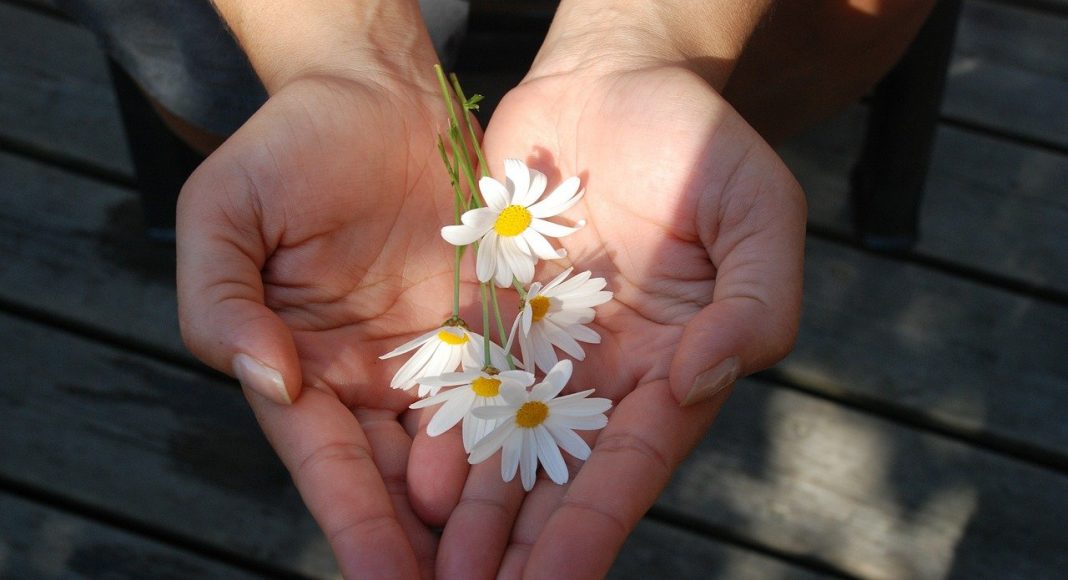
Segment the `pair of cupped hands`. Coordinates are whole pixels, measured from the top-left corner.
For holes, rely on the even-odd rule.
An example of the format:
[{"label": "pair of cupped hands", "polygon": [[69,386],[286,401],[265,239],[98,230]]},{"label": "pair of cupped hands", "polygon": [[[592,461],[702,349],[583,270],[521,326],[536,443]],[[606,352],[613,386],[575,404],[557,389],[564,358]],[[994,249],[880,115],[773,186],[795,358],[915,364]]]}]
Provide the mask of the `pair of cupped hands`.
[{"label": "pair of cupped hands", "polygon": [[[607,428],[586,436],[594,450],[585,464],[571,463],[571,481],[561,487],[543,478],[526,494],[518,481],[501,482],[498,458],[469,467],[457,428],[437,438],[427,437],[424,427],[435,409],[409,410],[415,393],[389,389],[390,379],[404,360],[378,357],[411,338],[439,326],[450,314],[453,247],[440,238],[440,228],[454,222],[453,193],[436,144],[449,119],[430,62],[395,73],[305,74],[274,90],[267,104],[198,169],[182,191],[178,215],[179,301],[183,336],[193,352],[211,366],[238,376],[258,420],[326,535],[345,576],[382,578],[603,577],[626,538],[710,425],[734,379],[776,363],[792,346],[799,314],[805,207],[801,190],[773,151],[708,82],[682,63],[649,61],[626,66],[604,61],[532,72],[501,101],[485,131],[483,145],[491,174],[503,181],[503,158],[516,157],[549,176],[549,190],[568,176],[579,176],[587,194],[563,221],[587,220],[584,229],[559,241],[577,270],[606,278],[615,300],[599,308],[593,327],[603,338],[576,367],[568,391],[591,388],[614,403]],[[463,269],[463,300],[477,310],[477,281],[470,263]],[[546,280],[567,265],[541,263],[537,279]]]}]

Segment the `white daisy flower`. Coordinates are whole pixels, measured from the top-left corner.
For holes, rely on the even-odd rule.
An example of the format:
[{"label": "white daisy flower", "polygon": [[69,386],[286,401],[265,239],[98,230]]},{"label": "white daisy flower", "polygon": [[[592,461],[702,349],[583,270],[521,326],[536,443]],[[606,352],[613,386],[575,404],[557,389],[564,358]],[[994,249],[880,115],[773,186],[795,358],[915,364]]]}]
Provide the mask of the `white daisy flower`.
[{"label": "white daisy flower", "polygon": [[588,398],[593,389],[557,398],[572,374],[572,362],[565,359],[552,368],[541,382],[528,392],[514,385],[502,386],[500,395],[505,401],[505,405],[480,407],[472,410],[474,416],[488,420],[500,420],[500,424],[474,446],[469,457],[469,463],[478,464],[492,456],[498,449],[502,449],[501,474],[504,481],[511,481],[519,468],[524,489],[528,491],[533,488],[538,462],[542,465],[551,479],[559,485],[568,482],[569,473],[559,447],[582,461],[589,457],[590,448],[574,431],[602,429],[607,423],[606,411],[611,407],[611,401],[604,398]]},{"label": "white daisy flower", "polygon": [[464,372],[450,373],[437,377],[423,379],[423,383],[435,388],[456,387],[411,404],[410,408],[415,409],[442,404],[427,426],[427,435],[434,437],[446,432],[462,420],[462,435],[465,451],[470,452],[474,445],[497,426],[498,420],[482,419],[469,412],[474,408],[505,405],[505,401],[500,395],[500,389],[516,387],[524,390],[534,383],[534,374],[517,370],[490,373],[478,368],[465,368]]},{"label": "white daisy flower", "polygon": [[[483,361],[483,337],[462,326],[445,325],[414,339],[379,357],[383,360],[397,356],[418,348],[414,355],[397,371],[390,383],[392,389],[409,389],[417,384],[421,384],[418,392],[420,397],[436,394],[440,387],[433,387],[419,383],[424,377],[437,377],[445,373],[452,372],[461,367],[479,367]],[[494,365],[507,366],[505,351],[498,345],[491,343],[491,357]]]},{"label": "white daisy flower", "polygon": [[462,225],[445,226],[441,232],[443,238],[453,245],[464,246],[480,240],[476,261],[476,273],[479,281],[486,282],[492,279],[501,287],[511,286],[513,277],[528,285],[532,280],[537,259],[559,259],[567,254],[562,250],[554,249],[544,236],[559,237],[572,234],[585,224],[582,220],[576,228],[563,226],[543,219],[558,215],[576,204],[584,195],[579,189],[580,181],[577,177],[568,178],[543,200],[538,202],[546,186],[546,176],[515,159],[505,159],[506,185],[490,177],[482,177],[478,184],[486,206],[465,212],[461,217]]},{"label": "white daisy flower", "polygon": [[583,325],[593,321],[595,314],[594,307],[608,302],[613,296],[612,292],[602,290],[606,285],[605,278],[591,278],[591,272],[587,271],[567,279],[573,269],[568,268],[543,287],[537,282],[531,285],[521,309],[512,327],[506,350],[510,350],[517,331],[524,367],[530,369],[538,368],[546,372],[556,364],[558,360],[554,347],[558,348],[577,360],[583,360],[586,354],[578,341],[595,344],[600,343],[601,338],[599,333]]}]

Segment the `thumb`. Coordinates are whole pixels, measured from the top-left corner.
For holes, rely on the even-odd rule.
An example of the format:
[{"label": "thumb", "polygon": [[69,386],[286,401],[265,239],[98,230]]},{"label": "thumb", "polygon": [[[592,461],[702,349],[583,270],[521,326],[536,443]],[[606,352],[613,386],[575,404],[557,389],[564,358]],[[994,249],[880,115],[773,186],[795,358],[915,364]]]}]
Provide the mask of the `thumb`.
[{"label": "thumb", "polygon": [[770,366],[785,356],[792,347],[797,326],[790,322],[797,317],[768,308],[765,304],[747,297],[740,297],[717,301],[701,310],[686,327],[678,349],[671,363],[670,378],[671,391],[681,406],[688,406],[709,400],[743,376]]},{"label": "thumb", "polygon": [[254,206],[246,192],[227,190],[227,179],[218,179],[208,167],[201,167],[186,184],[179,199],[177,218],[177,274],[179,317],[183,340],[194,355],[211,367],[236,377],[242,385],[277,403],[290,404],[302,389],[300,365],[291,330],[265,303],[261,271],[269,253]]},{"label": "thumb", "polygon": [[[670,387],[677,401],[686,406],[709,400],[740,377],[765,369],[785,357],[792,348],[798,331],[802,292],[804,237],[804,206],[798,203],[796,211],[774,211],[770,226],[753,231],[722,232],[716,241],[708,245],[710,255],[717,267],[713,301],[700,310],[687,325],[670,366]],[[729,248],[721,256],[720,247]]]}]

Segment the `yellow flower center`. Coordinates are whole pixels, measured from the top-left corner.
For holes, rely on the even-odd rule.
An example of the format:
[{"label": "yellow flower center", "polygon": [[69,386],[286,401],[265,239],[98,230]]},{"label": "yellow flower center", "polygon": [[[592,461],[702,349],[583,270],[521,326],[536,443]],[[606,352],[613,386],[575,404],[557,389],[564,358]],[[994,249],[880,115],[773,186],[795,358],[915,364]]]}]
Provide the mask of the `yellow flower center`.
[{"label": "yellow flower center", "polygon": [[479,376],[472,381],[471,388],[476,395],[482,397],[494,397],[498,395],[501,383],[501,380]]},{"label": "yellow flower center", "polygon": [[532,320],[535,322],[542,320],[548,312],[550,301],[547,297],[540,295],[530,299],[529,303],[532,313]]},{"label": "yellow flower center", "polygon": [[455,346],[462,345],[468,342],[469,339],[467,333],[462,333],[460,337],[445,330],[441,330],[437,335],[438,339],[446,344]]},{"label": "yellow flower center", "polygon": [[545,403],[538,401],[530,401],[523,404],[516,413],[516,423],[519,427],[526,428],[533,428],[543,423],[548,416],[549,412],[549,408]]},{"label": "yellow flower center", "polygon": [[494,225],[494,229],[500,236],[511,237],[521,234],[532,222],[532,216],[528,210],[524,207],[519,205],[510,205],[503,210],[498,217]]}]

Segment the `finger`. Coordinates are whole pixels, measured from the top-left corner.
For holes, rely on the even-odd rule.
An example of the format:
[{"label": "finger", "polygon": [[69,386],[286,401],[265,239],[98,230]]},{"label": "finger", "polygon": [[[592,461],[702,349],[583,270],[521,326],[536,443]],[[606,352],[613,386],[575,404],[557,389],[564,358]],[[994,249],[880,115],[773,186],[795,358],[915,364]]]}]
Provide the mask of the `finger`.
[{"label": "finger", "polygon": [[[274,405],[254,391],[246,389],[245,393],[265,434],[289,471],[305,503],[325,534],[345,576],[408,579],[418,577],[420,571],[416,554],[394,508],[391,496],[375,463],[371,444],[353,415],[333,394],[318,388],[311,388],[291,406]],[[384,438],[380,440],[386,455],[382,459],[391,472],[397,467],[388,461],[389,452]]]},{"label": "finger", "polygon": [[392,411],[362,409],[355,413],[356,419],[366,435],[377,467],[391,499],[394,511],[412,546],[424,578],[433,577],[437,538],[415,512],[409,498],[409,487],[407,479],[407,471],[410,464],[409,455],[412,448],[412,441]]},{"label": "finger", "polygon": [[768,367],[782,359],[792,347],[796,336],[800,312],[804,242],[804,201],[800,188],[780,163],[772,168],[782,172],[769,178],[775,184],[766,191],[749,192],[748,196],[731,204],[716,226],[702,233],[702,239],[717,270],[712,303],[701,309],[686,326],[671,364],[670,372],[671,390],[680,404],[687,405],[708,400],[739,377]]},{"label": "finger", "polygon": [[238,378],[242,384],[274,402],[288,404],[300,393],[301,375],[296,349],[290,329],[265,303],[261,271],[269,254],[246,180],[216,169],[217,165],[206,164],[189,179],[180,196],[177,215],[177,279],[180,323],[183,338],[191,352],[208,365]]},{"label": "finger", "polygon": [[[540,472],[539,478],[531,492],[527,493],[523,500],[504,555],[501,562],[499,578],[520,578],[529,559],[531,550],[554,512],[560,505],[570,484],[561,486],[554,483]],[[568,460],[569,469],[572,474],[576,473],[581,462]]]},{"label": "finger", "polygon": [[418,429],[412,441],[408,475],[412,505],[423,521],[433,526],[444,526],[459,501],[469,470],[459,425],[436,437],[429,436],[426,431],[427,425],[438,408],[434,407],[421,411]]},{"label": "finger", "polygon": [[472,467],[459,502],[450,517],[443,533],[439,547],[437,569],[438,575],[442,580],[461,579],[495,578],[507,546],[515,517],[523,500],[524,492],[518,478],[506,483],[501,478],[499,455]]},{"label": "finger", "polygon": [[536,533],[538,539],[531,550],[524,571],[523,578],[601,578],[605,576],[627,536],[667,484],[674,470],[701,438],[713,420],[728,392],[724,389],[710,404],[684,408],[679,406],[671,393],[665,380],[639,387],[621,401],[611,415],[608,425],[599,435],[590,457],[580,469],[544,528]]}]

